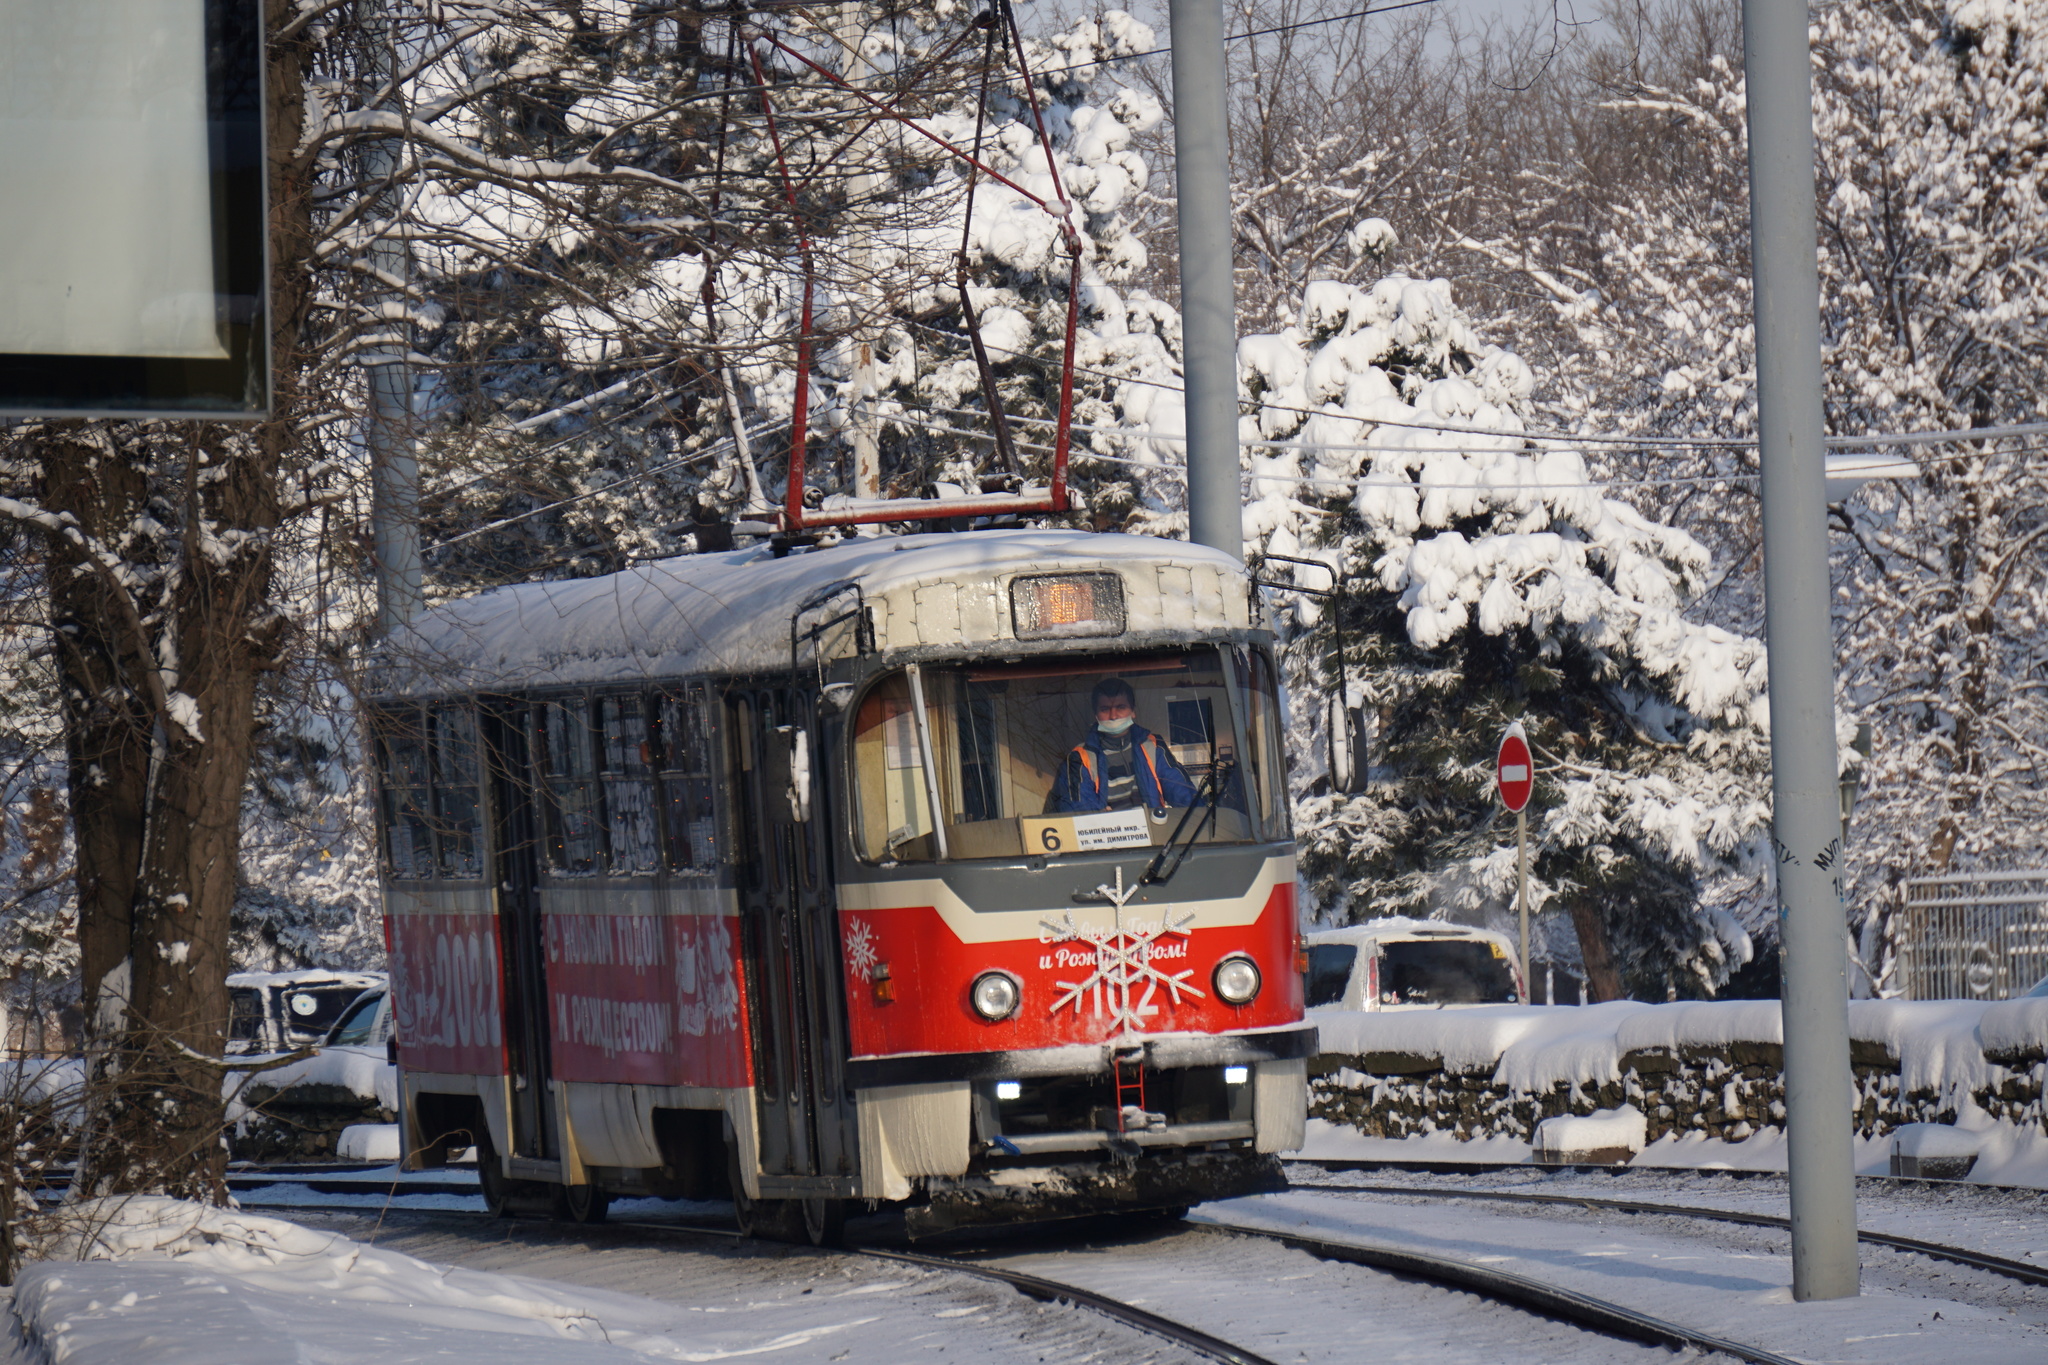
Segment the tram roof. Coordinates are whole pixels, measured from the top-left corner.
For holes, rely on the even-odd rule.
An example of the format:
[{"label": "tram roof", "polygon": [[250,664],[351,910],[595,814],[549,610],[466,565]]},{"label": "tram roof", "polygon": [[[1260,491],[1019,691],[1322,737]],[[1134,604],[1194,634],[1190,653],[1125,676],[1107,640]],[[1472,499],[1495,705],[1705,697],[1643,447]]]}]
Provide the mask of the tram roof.
[{"label": "tram roof", "polygon": [[[1009,611],[993,606],[1002,580],[1023,573],[1117,570],[1124,580],[1129,625],[1124,637],[1084,643],[1126,646],[1162,630],[1250,625],[1249,583],[1241,563],[1209,547],[1151,537],[1051,529],[853,538],[776,557],[768,546],[660,560],[612,575],[507,586],[435,606],[376,648],[369,682],[374,695],[438,695],[661,678],[772,672],[791,666],[791,625],[800,603],[840,582],[857,584],[867,602],[880,607],[880,648],[1003,639]],[[952,640],[919,625],[931,593],[985,584],[978,598],[952,608]],[[1185,593],[1171,591],[1158,571],[1185,574]],[[975,633],[976,604],[986,605],[986,635]]]}]

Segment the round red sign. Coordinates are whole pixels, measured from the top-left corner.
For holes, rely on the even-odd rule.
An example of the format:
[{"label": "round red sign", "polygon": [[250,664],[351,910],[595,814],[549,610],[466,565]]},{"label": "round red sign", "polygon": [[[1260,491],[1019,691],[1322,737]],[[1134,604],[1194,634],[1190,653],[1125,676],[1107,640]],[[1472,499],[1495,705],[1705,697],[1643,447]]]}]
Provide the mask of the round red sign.
[{"label": "round red sign", "polygon": [[1508,727],[1501,740],[1496,759],[1496,784],[1502,801],[1509,811],[1520,812],[1525,808],[1533,793],[1534,780],[1532,756],[1520,722],[1515,722]]}]

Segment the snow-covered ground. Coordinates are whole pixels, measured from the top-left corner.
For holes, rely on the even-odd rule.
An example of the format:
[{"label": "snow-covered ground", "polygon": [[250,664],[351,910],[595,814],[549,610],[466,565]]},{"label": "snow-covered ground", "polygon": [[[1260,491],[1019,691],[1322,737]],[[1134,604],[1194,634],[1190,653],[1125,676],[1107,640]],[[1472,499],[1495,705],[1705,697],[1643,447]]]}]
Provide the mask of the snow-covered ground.
[{"label": "snow-covered ground", "polygon": [[1206,1207],[1195,1216],[1205,1222],[1394,1247],[1472,1262],[1596,1296],[1715,1336],[1806,1360],[1872,1363],[1956,1359],[1980,1365],[2048,1359],[2048,1296],[1916,1257],[1865,1254],[1864,1293],[1855,1299],[1799,1304],[1791,1299],[1789,1252],[1784,1234],[1674,1219],[1568,1213],[1553,1208],[1511,1209],[1438,1200],[1389,1201],[1296,1191]]},{"label": "snow-covered ground", "polygon": [[[642,1359],[897,1362],[918,1359],[1002,1362],[1181,1361],[1186,1352],[1078,1309],[1040,1303],[965,1276],[798,1248],[683,1237],[650,1244],[538,1223],[455,1218],[367,1198],[361,1213],[306,1212],[283,1218],[146,1200],[98,1206],[89,1226],[25,1269],[11,1303],[18,1329],[5,1365],[252,1365],[378,1362],[495,1365]],[[1464,1257],[1595,1294],[1703,1330],[1815,1361],[1906,1363],[1949,1353],[1973,1363],[2048,1359],[2048,1294],[1907,1255],[1865,1252],[1865,1296],[1839,1304],[1793,1305],[1783,1234],[1680,1220],[1298,1192],[1205,1206],[1186,1228],[1147,1227],[1107,1242],[1103,1232],[996,1243],[1000,1263],[1139,1303],[1280,1361],[1355,1361],[1368,1341],[1376,1362],[1668,1360],[1668,1353],[1621,1343],[1487,1302],[1230,1234],[1229,1225],[1283,1229]],[[2048,1245],[2048,1197],[1909,1186],[1863,1202],[1864,1224],[2017,1256]],[[1529,1171],[1468,1177],[1358,1176],[1335,1178],[1607,1193],[1781,1212],[1783,1180],[1679,1173],[1591,1177]],[[620,1206],[614,1217],[639,1218],[665,1207],[646,1201]]]}]

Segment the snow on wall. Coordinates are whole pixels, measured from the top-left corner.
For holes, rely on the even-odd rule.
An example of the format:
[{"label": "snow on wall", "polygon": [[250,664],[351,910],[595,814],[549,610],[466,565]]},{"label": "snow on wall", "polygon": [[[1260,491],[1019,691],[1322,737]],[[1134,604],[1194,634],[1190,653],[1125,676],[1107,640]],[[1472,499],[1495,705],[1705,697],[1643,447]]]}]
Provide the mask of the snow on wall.
[{"label": "snow on wall", "polygon": [[[1561,1085],[1596,1085],[1621,1079],[1623,1057],[1640,1052],[1724,1051],[1737,1044],[1782,1045],[1782,1019],[1779,1001],[1686,1002],[1656,1005],[1625,1001],[1589,1006],[1496,1006],[1405,1012],[1314,1011],[1323,1053],[1345,1056],[1394,1053],[1441,1059],[1443,1071],[1460,1075],[1489,1074],[1495,1083],[1517,1092],[1542,1093]],[[1850,1037],[1897,1058],[1904,1092],[1973,1091],[1995,1083],[2003,1071],[1991,1058],[2048,1052],[2048,999],[1992,1003],[1965,1001],[1852,1001],[1849,1006]]]},{"label": "snow on wall", "polygon": [[2048,998],[2024,998],[1994,1003],[1984,1007],[1977,1025],[1984,1052],[1994,1057],[2016,1056],[2048,1052]]},{"label": "snow on wall", "polygon": [[1993,1083],[1993,1072],[2000,1070],[1986,1059],[1987,1045],[1979,1041],[1978,1026],[1989,1005],[1978,1001],[1930,1001],[1876,1000],[1850,1003],[1850,1032],[1853,1040],[1878,1044],[1899,1060],[1902,1089],[1908,1092],[1935,1091],[1957,1086],[1972,1091]]},{"label": "snow on wall", "polygon": [[249,1089],[259,1086],[279,1092],[298,1086],[325,1085],[336,1087],[395,1111],[398,1103],[398,1069],[381,1056],[349,1049],[337,1048],[320,1051],[309,1058],[251,1076],[244,1073],[230,1073],[224,1086],[236,1118],[245,1106],[232,1103]]}]

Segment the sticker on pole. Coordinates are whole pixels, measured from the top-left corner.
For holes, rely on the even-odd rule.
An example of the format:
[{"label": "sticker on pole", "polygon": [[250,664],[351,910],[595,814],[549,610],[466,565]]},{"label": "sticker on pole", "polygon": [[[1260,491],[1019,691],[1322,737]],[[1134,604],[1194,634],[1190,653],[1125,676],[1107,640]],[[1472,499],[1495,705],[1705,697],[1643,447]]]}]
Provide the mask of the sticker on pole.
[{"label": "sticker on pole", "polygon": [[1533,760],[1521,724],[1518,720],[1507,728],[1500,743],[1496,760],[1496,785],[1503,803],[1509,811],[1520,812],[1526,807],[1533,793]]}]

